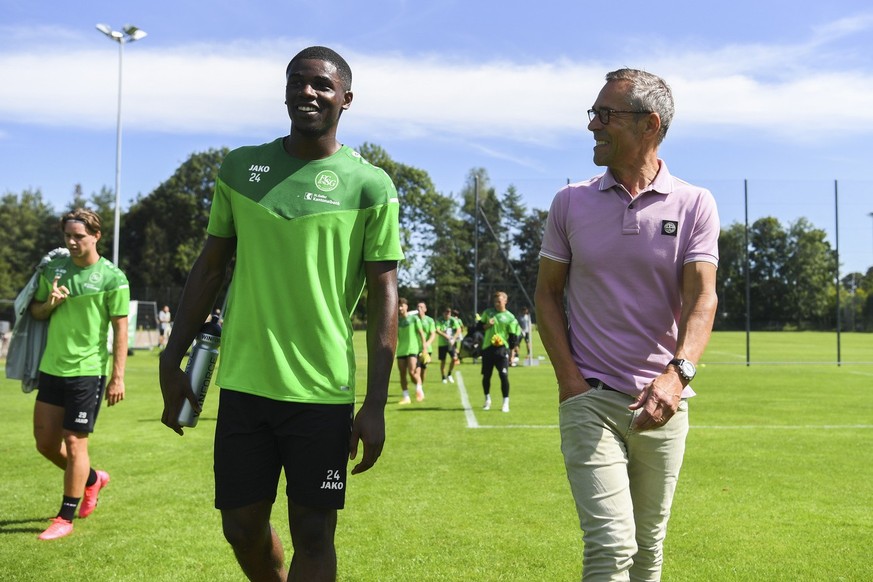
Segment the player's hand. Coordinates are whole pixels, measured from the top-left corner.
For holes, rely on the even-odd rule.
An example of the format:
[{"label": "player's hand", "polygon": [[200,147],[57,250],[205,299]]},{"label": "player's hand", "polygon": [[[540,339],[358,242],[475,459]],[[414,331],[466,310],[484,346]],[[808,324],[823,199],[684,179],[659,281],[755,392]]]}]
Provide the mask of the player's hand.
[{"label": "player's hand", "polygon": [[559,389],[559,403],[575,396],[589,391],[591,387],[583,377],[580,375],[567,381],[559,381],[558,385]]},{"label": "player's hand", "polygon": [[349,447],[349,459],[354,460],[357,456],[359,441],[363,443],[363,455],[361,461],[350,471],[353,475],[367,471],[375,464],[382,452],[385,439],[385,429],[384,406],[370,405],[366,400],[354,418]]},{"label": "player's hand", "polygon": [[639,431],[650,430],[664,426],[677,411],[680,403],[683,386],[677,375],[669,373],[665,373],[658,377],[645,387],[634,403],[629,406],[629,410],[642,410],[634,422],[634,428]]},{"label": "player's hand", "polygon": [[52,283],[52,287],[48,299],[50,305],[53,309],[61,304],[70,296],[70,290],[64,285],[57,285],[61,275],[56,275]]},{"label": "player's hand", "polygon": [[178,366],[166,363],[162,360],[160,366],[160,384],[164,405],[161,422],[179,435],[184,435],[183,431],[178,422],[179,415],[186,400],[190,403],[197,414],[201,413],[201,408],[191,386],[189,378]]},{"label": "player's hand", "polygon": [[111,378],[106,390],[105,399],[107,403],[107,406],[112,406],[122,401],[125,396],[125,385],[123,379],[119,378]]}]

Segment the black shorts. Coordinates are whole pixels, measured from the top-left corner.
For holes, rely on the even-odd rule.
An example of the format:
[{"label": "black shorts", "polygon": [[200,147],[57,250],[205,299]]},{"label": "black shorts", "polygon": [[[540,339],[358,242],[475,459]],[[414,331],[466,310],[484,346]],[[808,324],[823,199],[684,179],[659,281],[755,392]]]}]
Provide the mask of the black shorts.
[{"label": "black shorts", "polygon": [[85,433],[92,433],[100,408],[105,387],[106,376],[94,376],[60,377],[40,372],[38,380],[38,393],[35,400],[64,408],[64,415],[63,428],[72,432]]},{"label": "black shorts", "polygon": [[504,346],[492,346],[481,351],[482,375],[490,374],[493,368],[497,368],[499,374],[507,374],[509,366],[509,350]]},{"label": "black shorts", "polygon": [[450,346],[448,345],[438,346],[438,358],[440,362],[445,361],[447,355],[450,355],[454,359],[457,353],[455,345]]},{"label": "black shorts", "polygon": [[337,405],[284,402],[221,388],[214,446],[215,508],[234,509],[263,501],[275,502],[280,473],[284,467],[287,484],[286,495],[294,503],[305,507],[325,509],[342,509],[344,505],[347,468],[354,404]]}]

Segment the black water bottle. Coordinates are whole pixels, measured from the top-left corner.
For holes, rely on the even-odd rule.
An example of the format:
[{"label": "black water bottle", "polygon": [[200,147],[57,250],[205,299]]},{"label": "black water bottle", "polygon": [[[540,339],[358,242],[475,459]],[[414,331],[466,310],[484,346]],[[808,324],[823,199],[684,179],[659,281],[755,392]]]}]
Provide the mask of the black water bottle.
[{"label": "black water bottle", "polygon": [[[186,371],[196,398],[202,410],[203,405],[218,358],[221,335],[221,326],[217,317],[214,313],[207,322],[203,324],[196,338],[186,367]],[[199,415],[186,399],[178,418],[179,425],[185,427],[196,427]]]}]

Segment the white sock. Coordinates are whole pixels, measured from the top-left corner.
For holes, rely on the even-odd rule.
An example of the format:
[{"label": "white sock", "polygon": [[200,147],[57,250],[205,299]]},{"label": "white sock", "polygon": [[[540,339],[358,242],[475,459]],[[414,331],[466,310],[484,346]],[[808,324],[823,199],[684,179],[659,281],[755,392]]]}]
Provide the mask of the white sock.
[{"label": "white sock", "polygon": [[417,384],[416,389],[417,392],[423,392],[423,388],[422,384]]},{"label": "white sock", "polygon": [[409,391],[408,389],[404,389],[402,392],[403,397],[409,397]]}]

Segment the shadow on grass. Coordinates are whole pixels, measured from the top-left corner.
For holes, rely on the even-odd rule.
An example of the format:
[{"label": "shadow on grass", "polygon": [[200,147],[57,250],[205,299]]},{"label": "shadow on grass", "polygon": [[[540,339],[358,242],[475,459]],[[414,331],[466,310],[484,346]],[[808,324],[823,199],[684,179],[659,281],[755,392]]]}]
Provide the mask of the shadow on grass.
[{"label": "shadow on grass", "polygon": [[[13,520],[0,520],[0,535],[5,534],[28,533],[33,533],[38,534],[43,532],[47,526],[46,523],[51,520],[53,516],[41,517]],[[31,527],[14,527],[17,526],[22,526],[25,524],[35,524]]]},{"label": "shadow on grass", "polygon": [[[138,420],[138,422],[145,423],[161,423],[161,419],[160,416],[156,418],[142,418]],[[198,422],[216,422],[218,417],[204,416],[200,416]]]}]

